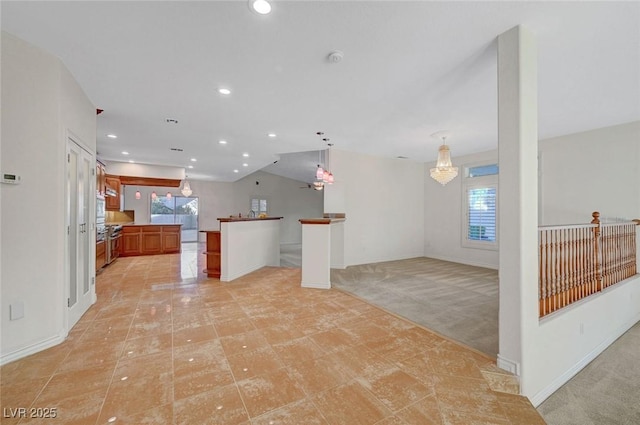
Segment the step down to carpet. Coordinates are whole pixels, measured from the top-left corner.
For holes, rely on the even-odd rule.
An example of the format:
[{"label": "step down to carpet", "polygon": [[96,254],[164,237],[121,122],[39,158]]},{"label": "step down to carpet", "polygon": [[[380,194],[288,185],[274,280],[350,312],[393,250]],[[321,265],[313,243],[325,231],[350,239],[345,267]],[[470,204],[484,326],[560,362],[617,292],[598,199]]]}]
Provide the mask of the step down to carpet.
[{"label": "step down to carpet", "polygon": [[480,370],[485,380],[493,391],[518,395],[520,394],[520,386],[518,377],[509,372],[499,368],[494,364],[490,364],[481,367]]}]

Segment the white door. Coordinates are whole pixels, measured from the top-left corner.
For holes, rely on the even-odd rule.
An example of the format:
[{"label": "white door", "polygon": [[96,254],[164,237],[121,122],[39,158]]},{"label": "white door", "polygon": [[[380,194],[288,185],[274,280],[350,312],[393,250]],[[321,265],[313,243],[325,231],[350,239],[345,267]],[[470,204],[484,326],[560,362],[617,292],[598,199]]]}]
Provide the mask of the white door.
[{"label": "white door", "polygon": [[92,207],[91,203],[95,182],[91,172],[93,168],[93,156],[69,138],[67,156],[67,198],[68,268],[69,283],[67,304],[68,309],[67,329],[70,330],[91,305],[94,299],[95,288],[93,282],[95,263],[95,241],[94,236],[95,218],[91,216]]}]

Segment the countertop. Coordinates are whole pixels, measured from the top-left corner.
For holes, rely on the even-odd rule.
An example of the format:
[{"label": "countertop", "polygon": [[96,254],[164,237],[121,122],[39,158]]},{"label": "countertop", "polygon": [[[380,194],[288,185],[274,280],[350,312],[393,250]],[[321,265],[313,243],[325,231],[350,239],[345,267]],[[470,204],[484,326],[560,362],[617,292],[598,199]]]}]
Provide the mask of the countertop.
[{"label": "countertop", "polygon": [[317,224],[326,225],[334,223],[343,222],[347,219],[344,218],[309,218],[305,219],[299,219],[300,224]]},{"label": "countertop", "polygon": [[228,217],[224,218],[218,218],[217,221],[218,219],[221,223],[224,222],[230,222],[249,221],[258,221],[275,220],[279,220],[283,218],[284,217],[269,217],[259,218],[231,217]]},{"label": "countertop", "polygon": [[182,224],[176,223],[178,224],[166,223],[144,223],[124,222],[111,222],[109,223],[105,223],[105,225],[112,225],[133,226],[182,226]]}]

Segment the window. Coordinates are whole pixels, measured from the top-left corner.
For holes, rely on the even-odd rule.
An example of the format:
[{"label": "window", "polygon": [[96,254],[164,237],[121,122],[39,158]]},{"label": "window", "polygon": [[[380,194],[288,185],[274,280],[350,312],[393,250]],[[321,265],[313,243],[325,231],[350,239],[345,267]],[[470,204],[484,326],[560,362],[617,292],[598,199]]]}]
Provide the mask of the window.
[{"label": "window", "polygon": [[250,210],[255,213],[256,217],[257,216],[262,213],[267,214],[268,211],[267,206],[267,200],[265,199],[260,199],[255,198],[251,199],[251,205]]},{"label": "window", "polygon": [[155,224],[182,224],[181,230],[182,234],[181,238],[183,242],[193,242],[198,240],[198,197],[192,197],[172,196],[170,199],[165,196],[159,196],[151,200],[150,211],[150,223]]},{"label": "window", "polygon": [[497,164],[488,164],[469,167],[466,168],[466,177],[463,185],[464,189],[463,237],[462,245],[466,247],[490,249],[494,250],[498,248],[497,227],[497,180],[498,168]]}]

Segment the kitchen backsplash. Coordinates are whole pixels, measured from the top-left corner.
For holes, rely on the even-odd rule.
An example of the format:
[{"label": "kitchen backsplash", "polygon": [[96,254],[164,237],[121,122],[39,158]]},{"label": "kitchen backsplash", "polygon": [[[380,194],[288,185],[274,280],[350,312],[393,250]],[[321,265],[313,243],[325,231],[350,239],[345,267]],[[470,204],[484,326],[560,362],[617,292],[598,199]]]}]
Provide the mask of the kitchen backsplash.
[{"label": "kitchen backsplash", "polygon": [[105,220],[106,223],[135,223],[135,211],[131,210],[126,210],[124,211],[106,211],[106,215]]}]

